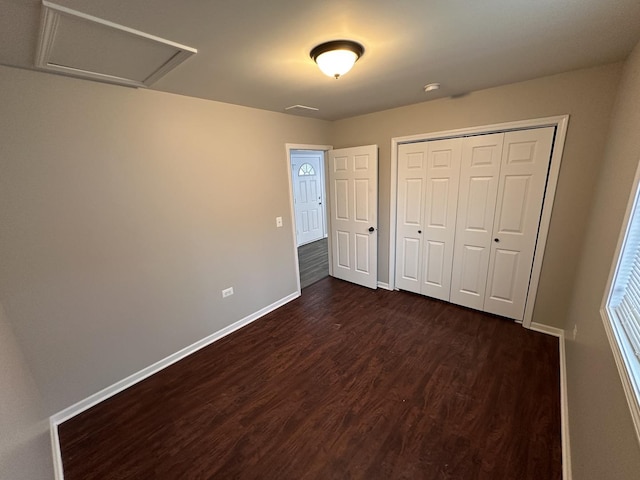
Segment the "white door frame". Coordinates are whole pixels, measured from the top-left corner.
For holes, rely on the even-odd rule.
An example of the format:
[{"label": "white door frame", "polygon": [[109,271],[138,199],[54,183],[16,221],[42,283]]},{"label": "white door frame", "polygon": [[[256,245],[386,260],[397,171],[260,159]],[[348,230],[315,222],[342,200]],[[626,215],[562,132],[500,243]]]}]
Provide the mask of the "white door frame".
[{"label": "white door frame", "polygon": [[389,288],[395,290],[396,225],[397,209],[398,144],[420,142],[432,140],[509,131],[551,126],[556,128],[545,196],[543,204],[538,238],[535,249],[532,271],[523,322],[524,327],[531,328],[533,313],[550,222],[552,206],[554,201],[568,124],[569,115],[556,116],[481,126],[392,138],[391,143],[391,166],[389,250]]},{"label": "white door frame", "polygon": [[[291,150],[307,150],[324,151],[324,172],[328,172],[327,156],[326,152],[334,148],[330,145],[321,145],[297,144],[285,143],[286,157],[286,167],[289,189],[289,198],[291,225],[291,232],[293,243],[297,288],[298,295],[301,295],[300,273],[298,251],[297,242],[295,212],[294,201],[293,184],[291,172]],[[330,231],[330,217],[327,213],[329,199],[325,180],[324,185],[324,196],[326,200],[323,205],[325,218],[327,219],[326,228],[326,232]],[[329,273],[332,276],[331,239],[331,235],[328,235]]]}]

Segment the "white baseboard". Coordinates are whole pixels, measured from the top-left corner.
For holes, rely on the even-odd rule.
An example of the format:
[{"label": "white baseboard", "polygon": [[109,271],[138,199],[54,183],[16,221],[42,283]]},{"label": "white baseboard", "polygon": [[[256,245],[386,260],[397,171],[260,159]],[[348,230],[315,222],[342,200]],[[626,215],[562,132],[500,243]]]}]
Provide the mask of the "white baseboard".
[{"label": "white baseboard", "polygon": [[388,283],[382,282],[377,282],[377,287],[383,289],[392,291],[390,290],[392,290],[389,285]]},{"label": "white baseboard", "polygon": [[50,421],[54,471],[56,480],[64,479],[58,432],[58,425],[141,381],[218,340],[247,325],[300,296],[300,292],[295,292],[228,326],[186,347],[102,390],[51,416]]},{"label": "white baseboard", "polygon": [[55,480],[64,480],[64,474],[60,446],[58,431],[58,425],[54,422],[51,416],[49,420],[50,424],[50,433],[52,452],[53,460],[54,476]]},{"label": "white baseboard", "polygon": [[560,350],[560,376],[561,398],[561,405],[562,453],[563,475],[563,480],[572,480],[571,456],[569,426],[569,420],[567,382],[565,343],[564,330],[559,338]]},{"label": "white baseboard", "polygon": [[[55,479],[64,480],[64,475],[58,433],[58,425],[154,374],[193,353],[207,346],[301,296],[299,292],[295,292],[266,307],[220,330],[118,382],[55,414],[50,417],[51,438]],[[530,329],[539,332],[559,337],[560,359],[562,452],[563,474],[563,480],[572,480],[571,470],[566,373],[566,364],[564,334],[563,330],[537,323],[532,323]],[[390,290],[388,283],[378,282],[378,288]]]},{"label": "white baseboard", "polygon": [[533,322],[530,329],[538,332],[548,334],[559,338],[560,367],[560,382],[561,404],[561,424],[562,448],[563,480],[572,480],[572,475],[570,449],[569,422],[566,371],[565,336],[564,330]]},{"label": "white baseboard", "polygon": [[563,339],[564,337],[564,330],[554,327],[549,326],[541,323],[532,322],[529,328],[531,330],[550,335]]}]

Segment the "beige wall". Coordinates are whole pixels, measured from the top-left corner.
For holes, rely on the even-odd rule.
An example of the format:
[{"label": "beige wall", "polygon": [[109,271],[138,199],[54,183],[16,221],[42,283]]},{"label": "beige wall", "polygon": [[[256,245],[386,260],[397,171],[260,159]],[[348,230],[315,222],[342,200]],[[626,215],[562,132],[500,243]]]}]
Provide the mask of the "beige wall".
[{"label": "beige wall", "polygon": [[402,136],[557,115],[571,114],[554,208],[533,321],[556,327],[563,327],[576,268],[593,188],[604,148],[610,114],[620,74],[621,63],[596,68],[576,71],[480,91],[459,98],[437,100],[334,122],[332,126],[331,142],[336,148],[368,144],[378,144],[380,148],[379,213],[379,281],[388,282],[390,175],[390,138]]},{"label": "beige wall", "polygon": [[41,397],[7,318],[0,304],[0,479],[13,480],[41,480],[53,478],[49,438],[49,422],[42,409]]},{"label": "beige wall", "polygon": [[[567,341],[566,346],[571,440],[574,480],[637,480],[640,476],[640,445],[634,431],[631,417],[599,312],[620,232],[636,169],[640,160],[640,43],[626,62],[615,107],[602,168],[599,175],[574,291],[574,295],[566,326]],[[577,325],[577,338],[572,341],[573,327]]]},{"label": "beige wall", "polygon": [[[145,90],[139,90],[2,67],[0,71],[0,226],[0,297],[43,398],[46,414],[54,413],[296,291],[296,283],[285,147],[286,142],[327,144],[328,122]],[[233,285],[236,294],[223,300],[220,290]],[[275,216],[284,217],[284,228],[276,228]]]}]

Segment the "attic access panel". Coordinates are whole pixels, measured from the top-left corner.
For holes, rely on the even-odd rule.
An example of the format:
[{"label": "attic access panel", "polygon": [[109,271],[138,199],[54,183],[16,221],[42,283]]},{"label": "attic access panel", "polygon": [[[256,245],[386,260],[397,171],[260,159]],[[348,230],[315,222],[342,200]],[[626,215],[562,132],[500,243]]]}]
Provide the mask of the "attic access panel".
[{"label": "attic access panel", "polygon": [[148,87],[192,55],[198,52],[195,49],[89,15],[42,0],[43,10],[36,62],[36,67],[46,70],[82,78],[135,87]]}]

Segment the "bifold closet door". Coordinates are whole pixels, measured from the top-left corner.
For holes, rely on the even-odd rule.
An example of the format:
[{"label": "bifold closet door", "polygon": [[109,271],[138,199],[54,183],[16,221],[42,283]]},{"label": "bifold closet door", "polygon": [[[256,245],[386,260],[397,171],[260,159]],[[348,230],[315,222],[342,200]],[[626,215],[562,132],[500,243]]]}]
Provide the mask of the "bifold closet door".
[{"label": "bifold closet door", "polygon": [[398,201],[396,245],[396,286],[400,289],[416,293],[420,293],[421,276],[420,272],[422,243],[421,239],[424,204],[424,193],[426,181],[426,163],[428,146],[427,142],[408,144],[401,144],[398,148]]},{"label": "bifold closet door", "polygon": [[451,139],[428,142],[425,197],[424,208],[421,288],[420,293],[438,299],[449,301],[450,295],[458,197],[462,138]]},{"label": "bifold closet door", "polygon": [[505,134],[493,229],[493,236],[483,310],[492,313],[519,320],[523,320],[539,226],[546,184],[553,138],[555,129],[551,127],[537,129],[509,132]]},{"label": "bifold closet door", "polygon": [[482,310],[484,304],[487,276],[491,251],[492,235],[500,170],[500,166],[504,137],[504,133],[473,136],[463,140],[459,194],[450,301],[456,304]]},{"label": "bifold closet door", "polygon": [[398,288],[518,320],[523,320],[536,244],[555,129],[551,127],[400,145],[398,151],[398,194],[396,284]]},{"label": "bifold closet door", "polygon": [[444,300],[449,300],[458,191],[462,138],[400,145],[398,151],[398,198],[396,276],[396,284],[398,288]]}]

